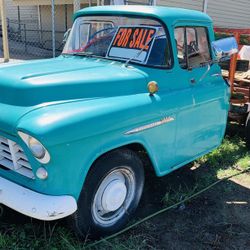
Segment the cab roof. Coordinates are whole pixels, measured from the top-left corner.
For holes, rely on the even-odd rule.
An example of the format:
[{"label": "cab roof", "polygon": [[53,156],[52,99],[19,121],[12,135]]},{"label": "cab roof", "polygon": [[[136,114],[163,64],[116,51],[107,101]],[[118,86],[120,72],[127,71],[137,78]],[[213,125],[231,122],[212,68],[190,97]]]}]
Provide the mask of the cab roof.
[{"label": "cab roof", "polygon": [[139,6],[131,5],[118,5],[114,6],[104,6],[90,7],[82,9],[75,13],[74,18],[75,19],[80,16],[91,15],[126,15],[139,16],[155,18],[162,20],[165,24],[172,24],[178,21],[183,21],[204,22],[211,23],[212,19],[208,15],[203,13],[199,11],[185,9],[179,8],[166,7],[156,6],[147,6],[137,5]]}]

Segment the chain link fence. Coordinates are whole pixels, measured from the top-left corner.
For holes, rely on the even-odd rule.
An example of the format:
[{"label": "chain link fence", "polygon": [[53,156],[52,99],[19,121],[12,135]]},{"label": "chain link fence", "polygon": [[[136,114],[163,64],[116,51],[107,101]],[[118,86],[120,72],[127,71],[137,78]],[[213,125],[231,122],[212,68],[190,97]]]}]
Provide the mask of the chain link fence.
[{"label": "chain link fence", "polygon": [[[72,26],[73,4],[39,5],[15,6],[12,0],[6,0],[6,8],[7,24],[10,58],[15,59],[29,59],[50,58],[59,55],[63,48],[63,37],[65,32]],[[2,35],[2,28],[0,25],[0,57],[3,53],[2,48],[3,48]]]},{"label": "chain link fence", "polygon": [[[41,1],[37,0],[27,1],[25,6],[21,0],[4,0],[6,7],[8,38],[10,57],[12,59],[19,59],[24,60],[29,59],[50,58],[60,54],[64,46],[63,41],[64,34],[72,25],[72,16],[75,11],[85,7],[99,5],[122,4],[137,4],[152,5],[155,0],[87,0],[83,1],[77,0],[72,0],[70,4],[63,4],[63,2],[70,2],[68,1],[62,1],[48,0],[46,5],[41,5]],[[3,58],[2,28],[0,24],[0,57]]]}]

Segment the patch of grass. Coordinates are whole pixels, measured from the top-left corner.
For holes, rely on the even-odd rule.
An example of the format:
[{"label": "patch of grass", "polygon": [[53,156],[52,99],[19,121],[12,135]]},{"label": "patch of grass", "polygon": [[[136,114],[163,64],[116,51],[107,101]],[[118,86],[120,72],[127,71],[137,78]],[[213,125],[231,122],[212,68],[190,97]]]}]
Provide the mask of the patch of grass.
[{"label": "patch of grass", "polygon": [[[185,183],[185,181],[181,182],[178,187],[169,187],[169,191],[165,194],[162,200],[165,206],[169,206],[174,204],[190,196],[196,192],[208,186],[219,179],[221,179],[238,173],[242,170],[246,169],[250,167],[250,153],[246,147],[245,143],[240,137],[236,136],[231,138],[226,137],[220,147],[219,147],[208,154],[195,161],[191,167],[191,170],[194,171],[195,184],[190,186]],[[224,188],[231,188],[229,186],[225,185]]]},{"label": "patch of grass", "polygon": [[[75,243],[77,247],[83,244],[69,231],[69,230],[63,227],[57,226],[55,223],[52,227],[50,223],[41,223],[37,224],[29,223],[22,225],[9,224],[1,222],[0,231],[0,249],[14,249],[18,250],[27,249],[48,249],[53,250],[76,249],[74,245]],[[67,238],[70,244],[67,244],[62,240]],[[78,249],[82,249],[82,247]]]},{"label": "patch of grass", "polygon": [[[78,250],[89,249],[85,247],[89,242],[79,238],[66,227],[52,223],[40,222],[42,223],[29,223],[22,225],[2,223],[0,220],[0,250],[24,250],[28,249],[59,250]],[[102,244],[92,248],[91,249],[102,250],[106,250],[113,249],[111,250],[150,249],[154,249],[154,245],[156,244],[154,236],[150,233],[146,233],[145,230],[152,232],[156,229],[150,222],[146,222],[143,226],[140,226],[126,235],[122,235],[119,237],[109,241],[104,241]]]},{"label": "patch of grass", "polygon": [[236,136],[231,138],[227,137],[224,140],[221,146],[215,150],[208,154],[200,158],[196,163],[201,166],[204,165],[209,167],[210,171],[206,177],[210,181],[214,178],[218,178],[220,179],[230,175],[238,173],[241,170],[247,169],[250,165],[250,153],[246,147],[245,143],[240,137]]},{"label": "patch of grass", "polygon": [[202,157],[198,160],[198,163],[203,164],[205,163],[210,166],[214,168],[217,168],[224,169],[235,165],[242,157],[249,156],[245,143],[240,137],[236,137],[230,138],[226,137],[220,147],[208,154]]},{"label": "patch of grass", "polygon": [[165,206],[170,206],[187,198],[194,194],[197,190],[198,189],[198,185],[193,186],[195,187],[190,188],[186,185],[184,184],[180,184],[178,188],[179,189],[171,189],[166,193],[162,199],[162,203],[163,202]]},{"label": "patch of grass", "polygon": [[143,249],[155,249],[154,245],[153,247],[153,242],[155,245],[155,239],[150,234],[142,233],[136,233],[135,235],[131,234],[128,236],[127,237],[121,236],[110,241],[106,241],[101,245],[96,246],[95,249],[97,250],[101,249],[102,250],[110,250],[108,249],[117,250],[129,250],[134,249],[138,250]]}]

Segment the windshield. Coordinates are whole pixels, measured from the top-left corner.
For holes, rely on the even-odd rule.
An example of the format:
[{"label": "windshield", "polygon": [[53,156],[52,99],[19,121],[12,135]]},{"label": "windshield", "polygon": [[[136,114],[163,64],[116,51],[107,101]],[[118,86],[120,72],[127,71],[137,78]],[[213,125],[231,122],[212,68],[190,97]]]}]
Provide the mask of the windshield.
[{"label": "windshield", "polygon": [[165,31],[161,23],[155,20],[147,18],[142,18],[118,16],[84,16],[76,19],[73,26],[63,51],[63,54],[70,54],[82,56],[100,57],[108,59],[123,61],[128,63],[132,62],[150,66],[170,67],[171,63],[171,59],[169,45]]}]

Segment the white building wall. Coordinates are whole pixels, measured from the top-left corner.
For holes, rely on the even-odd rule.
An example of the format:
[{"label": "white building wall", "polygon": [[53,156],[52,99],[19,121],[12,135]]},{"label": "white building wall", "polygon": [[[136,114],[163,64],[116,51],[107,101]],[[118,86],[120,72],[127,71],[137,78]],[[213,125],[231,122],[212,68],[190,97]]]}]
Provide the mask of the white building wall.
[{"label": "white building wall", "polygon": [[[250,28],[250,0],[208,0],[207,13],[213,18],[215,27],[230,28]],[[21,23],[27,23],[27,29],[38,29],[38,12],[37,3],[43,4],[43,0],[39,1],[33,0],[29,0],[29,5],[20,5],[20,17]],[[202,11],[203,7],[203,0],[156,0],[158,6],[162,6],[177,7],[197,10]],[[41,7],[41,29],[51,30],[51,5],[45,5]],[[18,12],[16,4],[23,3],[22,0],[6,0],[7,17],[11,20],[18,20]],[[56,9],[56,31],[65,31],[65,14],[64,5],[57,5],[55,9]],[[68,16],[67,20],[68,26],[69,28],[72,24],[73,5],[69,4],[68,7]],[[146,3],[148,0],[138,0],[136,1]],[[36,31],[28,33],[34,35],[35,37]]]},{"label": "white building wall", "polygon": [[203,4],[203,0],[157,0],[157,5],[162,6],[176,7],[190,9],[202,11]]},{"label": "white building wall", "polygon": [[[24,20],[37,20],[37,14],[38,16],[37,10],[37,6],[20,6],[20,11],[21,19]],[[7,17],[11,20],[18,20],[18,12],[17,7],[13,2],[13,0],[6,0],[6,7]]]},{"label": "white building wall", "polygon": [[250,0],[208,0],[208,7],[207,12],[212,18],[216,27],[229,28],[250,28]]},{"label": "white building wall", "polygon": [[[230,28],[250,28],[250,0],[208,0],[207,13],[213,19],[215,27]],[[176,7],[191,9],[202,11],[203,9],[203,0],[157,0],[157,5]]]}]

